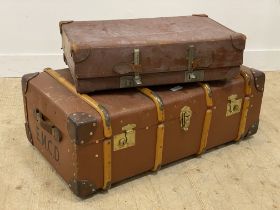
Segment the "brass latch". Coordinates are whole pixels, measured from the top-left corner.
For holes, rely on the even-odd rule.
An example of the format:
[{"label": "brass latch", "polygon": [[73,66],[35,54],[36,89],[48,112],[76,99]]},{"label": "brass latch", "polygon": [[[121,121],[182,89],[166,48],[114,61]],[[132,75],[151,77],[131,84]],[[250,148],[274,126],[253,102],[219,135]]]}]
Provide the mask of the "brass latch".
[{"label": "brass latch", "polygon": [[194,45],[190,45],[188,51],[188,58],[187,56],[188,63],[188,68],[187,66],[188,71],[193,71],[193,66],[195,54],[195,49]]},{"label": "brass latch", "polygon": [[136,124],[129,124],[123,127],[122,128],[123,133],[115,135],[114,138],[114,151],[115,151],[127,148],[135,145],[135,135],[136,131],[134,130],[136,126]]},{"label": "brass latch", "polygon": [[185,82],[189,82],[202,81],[204,80],[204,71],[202,70],[195,70],[194,72],[194,68],[196,68],[198,63],[198,59],[194,58],[196,57],[195,52],[195,47],[194,45],[190,45],[188,48],[186,59],[187,61],[187,71],[185,71]]},{"label": "brass latch", "polygon": [[235,93],[234,95],[230,95],[228,98],[227,108],[226,115],[227,117],[240,112],[241,110],[242,102],[242,98],[238,99],[237,100],[237,96]]},{"label": "brass latch", "polygon": [[[134,66],[139,67],[140,63],[140,50],[138,49],[134,49]],[[141,77],[139,73],[140,72],[135,72],[134,77],[134,81],[136,86],[137,86],[142,84]]]},{"label": "brass latch", "polygon": [[181,109],[180,116],[180,120],[181,128],[185,131],[187,131],[190,125],[191,115],[192,117],[192,111],[190,107],[189,106],[185,106]]}]

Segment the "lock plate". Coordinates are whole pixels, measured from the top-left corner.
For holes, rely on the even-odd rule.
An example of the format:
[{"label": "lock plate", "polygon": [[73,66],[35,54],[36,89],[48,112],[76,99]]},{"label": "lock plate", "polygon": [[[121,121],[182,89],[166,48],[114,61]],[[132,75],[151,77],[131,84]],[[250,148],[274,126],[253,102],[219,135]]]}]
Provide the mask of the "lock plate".
[{"label": "lock plate", "polygon": [[180,122],[181,128],[185,131],[187,131],[190,125],[191,115],[192,117],[192,111],[190,107],[186,106],[185,106],[181,109],[180,116]]},{"label": "lock plate", "polygon": [[142,84],[142,82],[140,74],[136,73],[135,74],[134,76],[124,76],[120,77],[120,88],[127,88],[141,86]]},{"label": "lock plate", "polygon": [[125,149],[129,147],[131,147],[135,145],[135,139],[136,131],[134,130],[136,126],[135,124],[129,124],[123,127],[122,126],[123,133],[115,135],[114,137],[114,141],[113,150],[116,151],[123,149]]},{"label": "lock plate", "polygon": [[190,82],[203,81],[204,79],[204,71],[202,70],[197,70],[193,71],[185,71],[185,82]]},{"label": "lock plate", "polygon": [[237,100],[237,95],[235,94],[231,95],[228,98],[227,108],[226,115],[228,117],[238,113],[241,111],[242,103],[242,98],[238,99]]},{"label": "lock plate", "polygon": [[123,76],[121,77],[120,78],[120,88],[136,87],[134,80],[134,77],[132,76]]}]

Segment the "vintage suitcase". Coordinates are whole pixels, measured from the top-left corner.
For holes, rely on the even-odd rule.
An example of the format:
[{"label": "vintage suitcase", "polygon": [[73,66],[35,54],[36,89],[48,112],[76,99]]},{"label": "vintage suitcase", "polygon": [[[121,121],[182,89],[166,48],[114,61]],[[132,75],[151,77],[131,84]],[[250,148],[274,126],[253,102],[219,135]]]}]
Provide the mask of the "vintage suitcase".
[{"label": "vintage suitcase", "polygon": [[29,140],[43,155],[68,184],[71,189],[77,196],[85,197],[100,189],[108,189],[112,184],[149,170],[157,171],[160,166],[194,154],[201,154],[206,150],[230,141],[238,141],[257,132],[265,77],[263,73],[256,70],[243,67],[240,75],[235,78],[226,82],[219,82],[191,84],[179,87],[155,87],[151,89],[142,88],[101,92],[89,95],[77,93],[72,83],[70,74],[68,70],[62,70],[56,71],[48,69],[41,73],[29,74],[22,77],[22,84],[24,99],[26,123],[26,132]]},{"label": "vintage suitcase", "polygon": [[92,92],[97,90],[114,89],[138,86],[146,86],[201,81],[220,80],[229,79],[239,74],[240,66],[243,61],[243,53],[246,38],[243,34],[237,33],[227,28],[204,15],[195,15],[191,16],[138,19],[124,20],[90,21],[64,21],[60,22],[60,29],[62,37],[62,47],[64,51],[64,60],[68,65],[73,76],[77,91],[81,93]]}]

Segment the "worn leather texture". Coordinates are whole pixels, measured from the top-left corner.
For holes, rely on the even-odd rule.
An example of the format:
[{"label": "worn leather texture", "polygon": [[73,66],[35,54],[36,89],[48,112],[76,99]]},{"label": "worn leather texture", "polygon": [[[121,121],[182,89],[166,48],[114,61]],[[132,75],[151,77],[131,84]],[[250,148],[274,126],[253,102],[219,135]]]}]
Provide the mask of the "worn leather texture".
[{"label": "worn leather texture", "polygon": [[[50,163],[77,195],[83,197],[103,187],[103,141],[105,140],[101,118],[97,111],[76,95],[72,93],[47,73],[43,72],[29,81],[28,91],[24,93],[26,100],[26,111],[29,117],[27,118],[34,145]],[[154,165],[157,134],[157,128],[159,124],[156,106],[151,99],[136,89],[118,90],[95,93],[89,95],[96,101],[107,109],[111,120],[112,132],[112,141],[116,135],[123,133],[123,127],[129,124],[135,124],[135,145],[121,150],[114,151],[112,146],[112,156],[111,167],[113,184],[152,169]],[[150,89],[162,99],[165,116],[163,123],[164,129],[162,164],[167,164],[191,155],[197,154],[200,147],[204,121],[206,112],[208,108],[206,102],[205,92],[200,84],[183,85],[176,91],[171,90],[174,86],[155,87]],[[236,139],[240,123],[241,112],[226,117],[229,96],[236,95],[237,99],[244,99],[244,79],[240,75],[232,80],[208,83],[210,87],[213,104],[210,108],[212,112],[212,117],[205,149],[209,149]],[[90,119],[94,118],[92,133],[87,133],[90,137],[83,143],[76,144],[67,127],[67,121],[73,113],[86,113]],[[246,67],[241,68],[246,71],[252,80],[251,85],[252,90],[244,134],[252,130],[252,126],[259,120],[260,111],[263,92],[256,89],[252,71]],[[31,113],[35,108],[41,111],[46,119],[54,124],[62,133],[62,138],[60,142],[55,141],[51,135],[43,130]],[[192,112],[188,129],[181,129],[181,112],[186,105]],[[71,75],[68,69],[57,71],[67,80],[73,82]],[[79,119],[75,124],[80,125],[83,121]],[[254,134],[258,127],[254,127]],[[86,183],[85,188],[82,183]]]},{"label": "worn leather texture", "polygon": [[[153,80],[153,82],[143,82],[143,86],[166,84],[172,84],[184,82],[184,79],[178,79],[180,74],[184,71],[189,70],[188,66],[192,66],[194,70],[209,70],[213,75],[211,78],[205,77],[204,81],[212,80],[213,77],[217,80],[233,78],[233,74],[228,73],[223,76],[215,76],[220,71],[234,71],[242,64],[246,38],[243,34],[237,33],[227,28],[204,15],[195,15],[193,16],[169,17],[122,20],[90,21],[67,21],[60,24],[62,39],[62,45],[66,62],[70,69],[79,92],[88,92],[83,90],[89,88],[90,92],[101,89],[93,82],[90,86],[84,79],[93,79],[118,78],[122,75],[133,75],[134,72],[139,72],[143,78],[150,74],[164,73],[165,81]],[[140,50],[140,62],[138,68],[135,68],[133,53],[135,48]],[[107,86],[102,89],[115,89],[120,87],[106,80]],[[189,48],[194,46],[193,59],[190,58]],[[169,73],[179,75],[175,80],[172,76],[168,77]],[[84,88],[86,82],[87,88]]]}]

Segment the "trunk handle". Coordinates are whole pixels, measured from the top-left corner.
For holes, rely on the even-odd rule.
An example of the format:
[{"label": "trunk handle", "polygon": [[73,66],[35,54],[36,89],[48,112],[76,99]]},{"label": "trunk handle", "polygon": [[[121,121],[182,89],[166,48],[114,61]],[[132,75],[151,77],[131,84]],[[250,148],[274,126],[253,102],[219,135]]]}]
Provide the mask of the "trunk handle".
[{"label": "trunk handle", "polygon": [[61,141],[61,136],[62,138],[61,132],[50,120],[37,109],[34,110],[34,115],[36,120],[39,124],[41,128],[48,132],[49,134],[53,136],[56,141],[59,142]]}]

